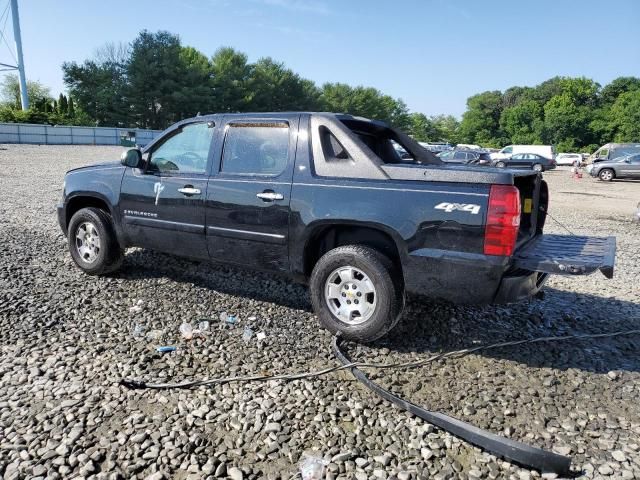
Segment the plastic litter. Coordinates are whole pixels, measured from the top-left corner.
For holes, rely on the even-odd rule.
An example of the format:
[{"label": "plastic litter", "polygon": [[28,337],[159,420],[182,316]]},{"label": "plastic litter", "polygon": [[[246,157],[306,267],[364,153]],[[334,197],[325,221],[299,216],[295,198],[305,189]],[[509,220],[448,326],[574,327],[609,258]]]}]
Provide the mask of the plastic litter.
[{"label": "plastic litter", "polygon": [[236,316],[232,315],[228,315],[225,320],[226,323],[232,325],[236,324],[238,321]]},{"label": "plastic litter", "polygon": [[262,341],[266,339],[266,333],[264,332],[260,332],[256,334],[256,338],[258,342]]},{"label": "plastic litter", "polygon": [[160,346],[156,348],[156,351],[160,353],[166,353],[175,351],[178,349],[174,346]]},{"label": "plastic litter", "polygon": [[141,300],[137,300],[136,304],[128,309],[132,313],[139,313],[143,310],[143,306],[144,302]]},{"label": "plastic litter", "polygon": [[191,340],[193,337],[195,332],[194,331],[190,323],[182,323],[179,328],[180,333],[182,334],[183,338],[187,340]]},{"label": "plastic litter", "polygon": [[209,321],[205,320],[203,320],[198,323],[198,327],[197,328],[200,333],[208,332],[210,328],[210,324]]},{"label": "plastic litter", "polygon": [[324,470],[326,466],[329,462],[321,458],[313,456],[305,456],[300,462],[300,472],[302,480],[321,480],[324,476]]},{"label": "plastic litter", "polygon": [[134,324],[132,333],[134,337],[138,337],[138,338],[143,336],[146,329],[144,325],[139,324],[135,323],[137,324]]},{"label": "plastic litter", "polygon": [[149,340],[155,340],[159,338],[163,335],[164,332],[162,330],[154,329],[152,330],[151,330],[147,333],[146,338]]},{"label": "plastic litter", "polygon": [[248,326],[247,325],[244,329],[243,333],[242,338],[246,345],[247,344],[248,344],[253,336],[254,333],[252,329]]}]

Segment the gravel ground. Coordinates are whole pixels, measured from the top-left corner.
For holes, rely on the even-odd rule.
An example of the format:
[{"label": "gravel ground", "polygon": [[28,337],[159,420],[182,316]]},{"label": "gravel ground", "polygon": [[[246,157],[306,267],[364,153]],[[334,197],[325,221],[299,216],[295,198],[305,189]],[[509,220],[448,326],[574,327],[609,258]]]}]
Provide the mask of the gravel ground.
[{"label": "gravel ground", "polygon": [[[0,473],[5,478],[248,478],[288,479],[295,475],[302,455],[313,453],[328,460],[327,478],[504,478],[527,479],[541,474],[504,462],[380,400],[344,372],[305,381],[223,386],[186,391],[127,390],[118,383],[124,376],[163,381],[264,372],[291,372],[334,365],[329,334],[318,330],[305,288],[265,275],[207,265],[142,250],[129,251],[122,272],[110,278],[89,278],[72,264],[54,214],[66,169],[119,156],[120,148],[23,146],[8,145],[0,147]],[[493,350],[408,371],[387,371],[371,375],[379,382],[419,404],[464,419],[499,434],[572,456],[574,472],[587,478],[640,478],[640,338],[636,337],[530,345]],[[391,335],[372,346],[349,348],[353,358],[374,361],[404,361],[487,342],[573,333],[640,328],[640,225],[632,222],[633,207],[640,198],[639,182],[600,184],[589,178],[573,181],[566,170],[546,174],[551,188],[551,213],[576,233],[618,236],[617,276],[609,281],[599,274],[575,278],[554,277],[547,285],[545,299],[507,306],[472,308],[409,300],[405,318]],[[188,343],[179,336],[180,323],[210,318],[213,331],[205,338]],[[266,340],[242,341],[245,326],[266,334]],[[239,324],[230,326],[218,320],[221,311],[237,315]],[[154,352],[157,345],[177,345],[177,352],[164,355]],[[563,232],[551,220],[546,231]]]}]

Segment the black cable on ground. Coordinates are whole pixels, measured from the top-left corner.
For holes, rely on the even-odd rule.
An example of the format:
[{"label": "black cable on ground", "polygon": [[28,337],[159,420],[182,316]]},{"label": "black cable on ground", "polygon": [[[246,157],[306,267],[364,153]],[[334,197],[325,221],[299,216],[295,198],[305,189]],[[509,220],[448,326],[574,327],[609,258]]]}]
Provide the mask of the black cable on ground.
[{"label": "black cable on ground", "polygon": [[356,379],[386,400],[397,405],[415,415],[485,450],[514,462],[540,471],[566,475],[569,471],[571,462],[570,458],[527,445],[489,432],[441,413],[429,411],[397,396],[370,380],[360,369],[367,368],[383,369],[416,368],[440,359],[464,356],[479,351],[535,343],[571,340],[598,339],[640,334],[640,329],[594,334],[579,334],[536,338],[502,342],[474,347],[438,354],[419,361],[399,363],[377,363],[353,362],[341,351],[340,346],[344,341],[335,336],[332,343],[333,351],[341,365],[310,372],[282,374],[224,377],[176,383],[148,383],[144,381],[131,379],[124,379],[119,383],[128,388],[154,389],[191,388],[238,382],[238,383],[259,382],[273,380],[293,380],[317,377],[341,370],[349,369]]},{"label": "black cable on ground", "polygon": [[[548,472],[563,475],[569,473],[571,458],[537,448],[490,432],[444,414],[430,411],[395,395],[371,380],[360,370],[355,367],[351,367],[351,374],[369,389],[384,399],[444,430],[486,451],[514,462],[543,472]],[[343,365],[348,365],[352,363],[348,356],[340,349],[341,340],[335,336],[332,344],[334,353]]]}]

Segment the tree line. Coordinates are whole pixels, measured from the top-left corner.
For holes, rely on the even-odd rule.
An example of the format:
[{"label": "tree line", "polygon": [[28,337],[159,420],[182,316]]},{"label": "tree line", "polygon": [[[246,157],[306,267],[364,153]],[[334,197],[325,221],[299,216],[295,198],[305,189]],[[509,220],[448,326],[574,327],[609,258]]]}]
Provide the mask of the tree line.
[{"label": "tree line", "polygon": [[142,31],[131,44],[108,44],[97,50],[93,57],[82,62],[65,62],[62,67],[64,80],[69,96],[62,95],[56,100],[38,82],[28,82],[32,108],[26,112],[19,111],[19,91],[16,77],[7,76],[2,87],[4,103],[0,110],[0,121],[29,121],[33,123],[58,123],[162,129],[181,119],[210,112],[228,112],[301,110],[342,112],[383,120],[406,131],[419,141],[447,141],[453,143],[473,143],[488,147],[499,147],[509,144],[555,144],[559,151],[591,150],[608,141],[640,141],[640,78],[620,77],[603,87],[588,78],[554,77],[534,87],[513,87],[503,91],[488,91],[470,97],[461,121],[450,115],[428,116],[418,112],[411,112],[403,101],[370,87],[352,86],[342,83],[326,83],[319,86],[268,56],[250,64],[246,54],[229,47],[220,48],[210,58],[193,47],[183,45],[177,35],[164,31],[154,32]]},{"label": "tree line", "polygon": [[466,142],[496,147],[512,144],[555,144],[558,151],[592,151],[602,144],[613,141],[620,142],[640,142],[640,77],[618,77],[604,87],[587,78],[554,77],[534,87],[512,87],[503,92],[489,91],[472,96],[467,101],[467,109],[456,133],[458,138]]}]

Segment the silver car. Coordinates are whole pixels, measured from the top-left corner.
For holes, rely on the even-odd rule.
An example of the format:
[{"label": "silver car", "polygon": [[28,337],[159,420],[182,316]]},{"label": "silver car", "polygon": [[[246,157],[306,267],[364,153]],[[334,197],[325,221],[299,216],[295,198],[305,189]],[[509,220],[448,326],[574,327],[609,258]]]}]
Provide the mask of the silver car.
[{"label": "silver car", "polygon": [[617,178],[636,178],[640,179],[640,154],[632,154],[613,159],[599,162],[592,165],[590,171],[589,171],[592,177],[597,177],[603,181],[610,181]]}]

